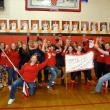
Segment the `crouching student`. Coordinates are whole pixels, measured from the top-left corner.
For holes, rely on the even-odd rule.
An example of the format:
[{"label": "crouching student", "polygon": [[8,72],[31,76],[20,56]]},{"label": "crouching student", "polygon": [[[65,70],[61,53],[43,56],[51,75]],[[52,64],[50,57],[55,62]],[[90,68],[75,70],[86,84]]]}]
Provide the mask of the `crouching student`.
[{"label": "crouching student", "polygon": [[26,82],[29,88],[29,95],[32,95],[30,96],[34,95],[36,88],[36,77],[38,73],[38,71],[45,67],[47,62],[47,60],[44,62],[40,64],[37,64],[38,60],[37,56],[35,55],[33,55],[30,59],[30,61],[28,63],[24,64],[24,66],[20,69],[22,70],[17,70],[15,67],[15,70],[21,74],[23,78],[24,79],[20,78],[18,79],[13,83],[10,93],[10,97],[8,98],[10,98],[8,102],[8,104],[12,104],[13,103],[15,99],[16,89],[21,86],[22,88],[23,86],[24,80]]}]

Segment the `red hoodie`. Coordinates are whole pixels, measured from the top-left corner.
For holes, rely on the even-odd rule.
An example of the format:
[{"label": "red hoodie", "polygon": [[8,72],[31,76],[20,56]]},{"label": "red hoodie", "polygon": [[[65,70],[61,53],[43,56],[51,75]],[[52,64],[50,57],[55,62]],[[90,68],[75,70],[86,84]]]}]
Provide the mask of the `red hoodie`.
[{"label": "red hoodie", "polygon": [[[14,65],[14,66],[18,66],[19,64],[20,59],[20,55],[19,55],[18,51],[14,50],[8,50],[6,53],[7,55]],[[8,67],[12,67],[12,65],[8,60],[8,58],[6,63]]]},{"label": "red hoodie", "polygon": [[37,75],[39,70],[40,70],[45,67],[43,66],[46,66],[47,62],[48,61],[45,61],[45,62],[40,64],[36,64],[32,66],[28,63],[27,63],[23,66],[21,70],[19,70],[20,73],[26,82],[32,82],[36,81]]}]

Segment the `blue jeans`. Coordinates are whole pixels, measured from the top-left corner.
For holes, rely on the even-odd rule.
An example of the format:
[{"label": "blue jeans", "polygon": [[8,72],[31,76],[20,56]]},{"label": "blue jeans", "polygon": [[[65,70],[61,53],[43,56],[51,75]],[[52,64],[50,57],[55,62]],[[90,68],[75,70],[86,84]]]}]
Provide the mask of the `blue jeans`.
[{"label": "blue jeans", "polygon": [[59,71],[57,67],[56,67],[51,66],[46,68],[51,74],[51,76],[49,80],[48,85],[50,87],[52,87],[53,83],[57,77],[59,73]]},{"label": "blue jeans", "polygon": [[13,67],[11,68],[7,68],[8,76],[8,84],[9,86],[12,85],[12,81],[15,81],[17,78],[17,74]]},{"label": "blue jeans", "polygon": [[[23,80],[20,78],[18,79],[13,83],[10,94],[10,99],[14,99],[15,97],[16,89],[19,87],[23,87],[24,80]],[[27,83],[29,87],[29,94],[32,96],[35,92],[36,88],[36,84],[33,82],[31,83]]]},{"label": "blue jeans", "polygon": [[106,74],[100,78],[99,79],[97,85],[95,89],[96,92],[100,92],[103,84],[103,82],[110,80],[110,72]]}]

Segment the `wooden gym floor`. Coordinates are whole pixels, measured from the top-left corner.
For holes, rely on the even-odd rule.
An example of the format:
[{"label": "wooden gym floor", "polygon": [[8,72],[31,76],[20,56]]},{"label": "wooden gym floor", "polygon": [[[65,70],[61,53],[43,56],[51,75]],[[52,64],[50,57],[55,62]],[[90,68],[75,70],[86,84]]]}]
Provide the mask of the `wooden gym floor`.
[{"label": "wooden gym floor", "polygon": [[9,91],[7,87],[6,87],[1,90],[0,91],[0,110],[109,110],[110,108],[110,92],[99,94],[91,94],[90,91],[96,86],[85,86],[83,83],[82,86],[70,87],[72,86],[68,85],[68,88],[63,87],[59,84],[56,84],[55,88],[53,93],[47,92],[49,91],[45,88],[47,87],[38,88],[38,89],[35,95],[28,98],[23,97],[20,89],[18,90],[17,91],[16,95],[16,99],[14,103],[11,105],[9,105],[7,104],[9,96]]}]

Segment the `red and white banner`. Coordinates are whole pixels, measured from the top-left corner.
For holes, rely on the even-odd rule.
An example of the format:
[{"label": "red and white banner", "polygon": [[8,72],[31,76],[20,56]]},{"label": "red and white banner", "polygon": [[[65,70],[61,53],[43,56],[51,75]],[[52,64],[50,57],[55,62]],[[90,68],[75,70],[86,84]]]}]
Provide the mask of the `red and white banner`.
[{"label": "red and white banner", "polygon": [[66,55],[65,58],[66,72],[66,73],[78,71],[90,69],[92,69],[94,66],[93,62],[94,54],[93,52],[88,52],[88,53],[81,55]]}]

